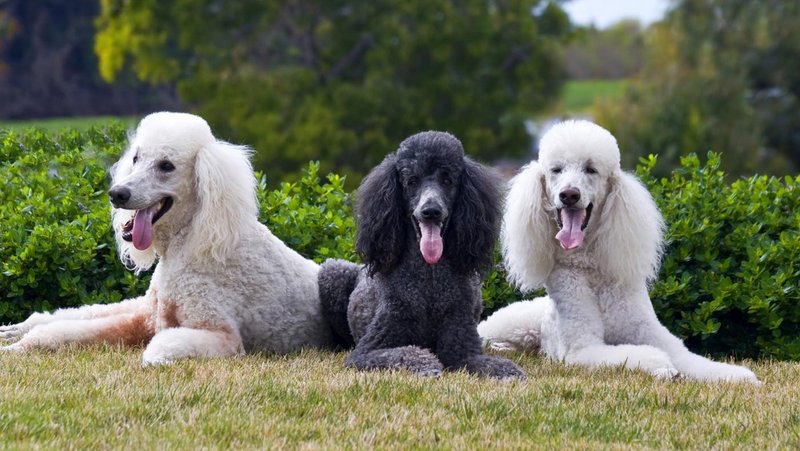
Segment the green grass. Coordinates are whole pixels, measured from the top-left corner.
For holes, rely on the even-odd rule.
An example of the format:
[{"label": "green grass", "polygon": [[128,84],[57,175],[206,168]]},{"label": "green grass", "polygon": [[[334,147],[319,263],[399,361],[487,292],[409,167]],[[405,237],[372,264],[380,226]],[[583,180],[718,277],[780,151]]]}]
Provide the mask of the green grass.
[{"label": "green grass", "polygon": [[95,116],[91,117],[80,117],[58,118],[41,119],[18,121],[0,121],[0,130],[6,130],[19,131],[32,128],[42,129],[51,132],[57,132],[64,129],[76,129],[82,131],[96,126],[99,127],[106,126],[112,123],[122,123],[129,127],[135,126],[137,118],[131,117],[103,116]]},{"label": "green grass", "polygon": [[617,80],[570,80],[565,83],[562,99],[558,108],[562,113],[585,114],[590,114],[595,100],[603,99],[611,101],[621,99],[629,82],[628,80],[621,79]]},{"label": "green grass", "polygon": [[255,355],[234,359],[183,361],[169,367],[141,368],[141,350],[97,348],[54,353],[0,354],[0,443],[10,447],[79,448],[302,448],[443,448],[470,449],[493,448],[740,448],[751,449],[800,447],[800,366],[778,362],[748,362],[764,382],[764,386],[658,381],[642,373],[615,369],[592,371],[566,366],[530,356],[512,355],[529,375],[527,382],[504,382],[481,379],[461,373],[449,373],[437,379],[426,379],[402,372],[363,373],[343,368],[344,353],[307,352],[287,357]]}]

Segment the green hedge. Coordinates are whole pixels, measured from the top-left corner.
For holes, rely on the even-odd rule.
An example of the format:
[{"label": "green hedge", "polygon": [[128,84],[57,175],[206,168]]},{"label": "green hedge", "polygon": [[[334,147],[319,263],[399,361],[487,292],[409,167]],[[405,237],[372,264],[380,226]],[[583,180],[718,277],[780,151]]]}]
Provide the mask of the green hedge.
[{"label": "green hedge", "polygon": [[695,154],[682,158],[680,167],[668,178],[657,179],[648,176],[656,161],[652,156],[637,168],[638,175],[645,181],[663,213],[669,228],[667,235],[668,243],[658,282],[654,284],[651,295],[658,316],[670,330],[687,339],[688,347],[715,354],[733,354],[750,357],[764,356],[782,359],[800,360],[800,265],[795,265],[800,253],[800,177],[776,177],[759,176],[728,182],[720,169],[720,156],[710,152],[704,165]]},{"label": "green hedge", "polygon": [[[779,179],[761,176],[729,183],[719,168],[719,156],[711,153],[704,165],[695,155],[683,159],[681,168],[669,178],[657,179],[649,176],[656,159],[643,160],[637,171],[655,197],[669,225],[667,250],[658,282],[651,289],[654,304],[660,319],[693,349],[704,353],[800,360],[800,303],[797,286],[799,269],[793,267],[800,248],[798,233],[800,218],[799,177]],[[19,135],[0,131],[0,180],[6,181],[0,196],[0,226],[4,232],[0,244],[0,322],[20,321],[32,311],[99,302],[113,302],[145,291],[149,276],[135,277],[118,263],[111,230],[107,195],[107,169],[121,152],[126,138],[124,129],[112,128],[81,133],[69,131],[54,136],[34,130]],[[258,195],[262,222],[298,252],[319,262],[331,256],[355,260],[352,196],[344,190],[342,177],[331,175],[321,181],[316,163],[310,163],[301,181],[268,189],[267,179],[259,174]],[[499,264],[486,278],[483,289],[488,312],[521,298],[507,283]]]}]

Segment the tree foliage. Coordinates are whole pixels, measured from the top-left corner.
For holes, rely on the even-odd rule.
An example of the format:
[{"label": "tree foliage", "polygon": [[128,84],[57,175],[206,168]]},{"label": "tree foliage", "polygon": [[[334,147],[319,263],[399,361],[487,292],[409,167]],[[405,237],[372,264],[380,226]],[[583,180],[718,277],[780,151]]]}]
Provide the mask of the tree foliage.
[{"label": "tree foliage", "polygon": [[680,157],[690,152],[704,153],[710,149],[725,153],[724,169],[735,175],[763,172],[778,174],[792,173],[800,167],[800,117],[796,113],[800,105],[800,2],[776,0],[757,2],[744,0],[678,0],[663,23],[652,27],[648,33],[648,58],[641,77],[621,103],[600,105],[598,121],[609,127],[616,134],[630,164],[648,153],[658,154],[661,167],[657,168],[660,175],[677,166]]},{"label": "tree foliage", "polygon": [[323,172],[333,168],[356,181],[409,134],[428,129],[448,130],[460,137],[469,153],[483,159],[524,154],[530,143],[522,121],[557,98],[561,82],[560,42],[570,29],[566,15],[554,2],[535,0],[481,1],[410,0],[338,1],[305,0],[220,2],[216,0],[138,1],[103,0],[96,47],[103,76],[109,80],[131,67],[141,79],[157,82],[176,80],[182,99],[208,120],[219,134],[230,140],[249,144],[257,148],[256,166],[278,177],[295,173],[310,159],[320,159]]}]

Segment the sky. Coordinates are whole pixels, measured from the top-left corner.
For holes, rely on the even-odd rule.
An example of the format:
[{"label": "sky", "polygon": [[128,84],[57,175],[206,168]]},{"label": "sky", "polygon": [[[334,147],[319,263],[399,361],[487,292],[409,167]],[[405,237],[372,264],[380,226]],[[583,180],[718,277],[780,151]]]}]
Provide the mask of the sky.
[{"label": "sky", "polygon": [[598,28],[606,28],[622,19],[631,18],[637,18],[643,25],[647,25],[662,18],[669,4],[669,0],[568,0],[561,5],[569,15],[573,23],[580,25],[588,25],[593,24]]}]

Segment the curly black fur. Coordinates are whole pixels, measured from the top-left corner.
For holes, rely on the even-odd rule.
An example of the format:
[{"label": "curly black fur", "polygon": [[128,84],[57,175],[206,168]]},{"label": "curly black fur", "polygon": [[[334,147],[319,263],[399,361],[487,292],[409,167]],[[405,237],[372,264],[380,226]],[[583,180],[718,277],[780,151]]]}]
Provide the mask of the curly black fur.
[{"label": "curly black fur", "polygon": [[[476,374],[502,378],[524,376],[520,368],[507,359],[483,355],[482,345],[476,329],[482,307],[481,274],[490,264],[499,226],[501,194],[501,181],[494,172],[466,157],[461,144],[454,136],[441,132],[423,132],[408,138],[364,179],[358,191],[358,226],[357,249],[366,263],[364,267],[340,260],[328,260],[322,266],[319,278],[323,308],[344,341],[357,343],[346,364],[361,369],[406,368],[427,375],[439,374],[443,369],[463,369]],[[420,242],[424,230],[439,231],[443,245],[424,258]],[[344,334],[342,324],[348,324]]]}]

